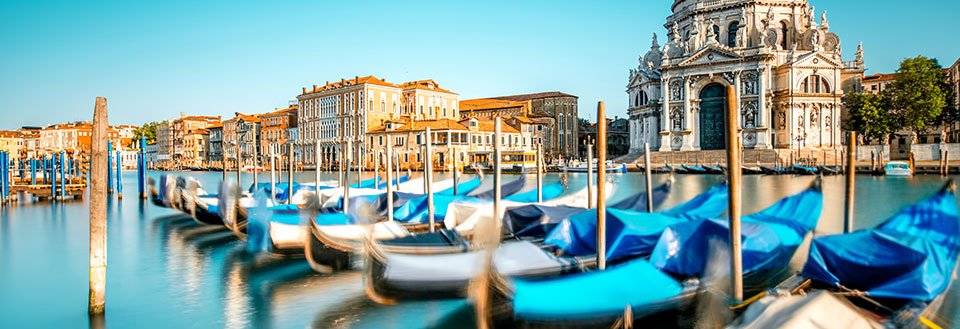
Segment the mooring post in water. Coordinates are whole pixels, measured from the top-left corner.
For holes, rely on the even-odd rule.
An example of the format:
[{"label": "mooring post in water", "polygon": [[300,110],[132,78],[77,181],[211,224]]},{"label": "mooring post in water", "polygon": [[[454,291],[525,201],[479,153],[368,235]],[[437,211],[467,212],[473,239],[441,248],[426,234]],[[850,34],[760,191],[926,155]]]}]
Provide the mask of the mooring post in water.
[{"label": "mooring post in water", "polygon": [[[60,183],[60,197],[62,201],[66,199],[67,176],[66,163],[67,159],[65,151],[61,151],[60,158],[60,177],[61,175]],[[118,175],[119,178],[119,172]]]},{"label": "mooring post in water", "polygon": [[427,197],[427,202],[429,222],[429,228],[430,232],[435,232],[435,213],[434,198],[432,190],[433,176],[433,168],[432,133],[431,128],[427,127],[425,131],[426,138],[425,139],[425,164],[424,171],[426,185],[424,191]]},{"label": "mooring post in water", "polygon": [[358,184],[363,181],[363,169],[365,154],[362,152],[363,148],[362,149],[363,144],[361,141],[357,141],[355,148],[356,148],[355,152],[356,158],[355,156],[356,161],[357,171],[357,180]]},{"label": "mooring post in water", "polygon": [[48,173],[49,175],[47,168],[48,163],[47,159],[47,155],[44,154],[38,161],[40,163],[41,175],[41,180],[40,185],[44,185],[48,183]]},{"label": "mooring post in water", "polygon": [[288,171],[287,200],[287,204],[293,204],[294,184],[294,175],[293,177],[294,169],[294,146],[292,142],[288,144]]},{"label": "mooring post in water", "polygon": [[34,158],[30,158],[29,161],[30,161],[31,179],[31,185],[35,185],[37,184],[36,175],[37,160]]},{"label": "mooring post in water", "polygon": [[277,194],[276,187],[276,155],[275,151],[272,146],[269,153],[270,159],[270,200],[276,205],[276,192]]},{"label": "mooring post in water", "polygon": [[146,180],[146,156],[145,158],[146,138],[141,135],[140,144],[138,167],[138,184],[140,199],[147,199],[147,193],[145,184]]},{"label": "mooring post in water", "polygon": [[943,155],[944,161],[944,175],[949,175],[950,168],[949,167],[949,155],[948,150],[944,150],[944,157]]},{"label": "mooring post in water", "polygon": [[337,153],[338,157],[337,161],[338,167],[338,186],[342,187],[345,185],[344,176],[344,161],[346,157],[344,150],[344,144],[345,142],[341,140],[337,147],[338,148]]},{"label": "mooring post in water", "polygon": [[58,179],[56,163],[57,155],[56,153],[52,154],[50,169],[51,169],[51,179],[50,183],[51,191],[51,200],[57,200],[57,183]]},{"label": "mooring post in water", "polygon": [[727,130],[726,134],[727,140],[728,184],[729,191],[728,210],[730,233],[732,287],[733,291],[732,296],[737,303],[743,302],[743,282],[742,271],[741,230],[740,224],[742,209],[741,191],[742,187],[741,182],[742,170],[740,166],[741,148],[739,134],[740,123],[739,118],[739,104],[737,100],[735,86],[727,86],[727,105],[726,114]]},{"label": "mooring post in water", "polygon": [[502,143],[501,139],[502,131],[502,123],[500,117],[496,117],[494,125],[494,183],[494,213],[493,220],[498,229],[497,234],[501,234],[499,229],[502,225],[501,221],[500,204],[502,196],[501,183],[502,176],[501,167],[502,157],[501,153]]},{"label": "mooring post in water", "polygon": [[647,194],[647,212],[654,212],[653,205],[652,180],[652,174],[650,154],[649,143],[644,143],[645,182]]},{"label": "mooring post in water", "polygon": [[535,156],[536,166],[536,176],[537,200],[538,204],[543,202],[543,179],[542,156],[542,149],[541,145],[537,145],[535,150],[536,154]]},{"label": "mooring post in water", "polygon": [[855,131],[848,131],[848,137],[846,155],[846,177],[845,193],[844,216],[844,233],[849,233],[853,230],[854,220],[854,201],[856,168],[855,167],[856,160],[855,155],[857,151],[857,140]]},{"label": "mooring post in water", "polygon": [[122,169],[121,154],[119,150],[116,153],[116,188],[118,199],[122,199],[122,178],[121,171]]},{"label": "mooring post in water", "polygon": [[587,141],[586,147],[586,151],[587,173],[586,171],[587,179],[588,205],[587,204],[588,209],[593,209],[595,204],[594,200],[595,190],[593,179],[593,145],[591,141]]},{"label": "mooring post in water", "polygon": [[459,153],[456,149],[452,149],[451,153],[452,157],[452,166],[453,164],[452,172],[453,184],[454,182],[453,189],[453,194],[458,196],[458,191],[459,175],[458,170],[459,168],[458,163]]},{"label": "mooring post in water", "polygon": [[379,151],[375,151],[372,155],[373,159],[374,175],[374,188],[380,189],[379,188],[380,182],[381,182],[379,174],[379,169],[380,153]]},{"label": "mooring post in water", "polygon": [[386,145],[385,164],[386,189],[387,203],[387,217],[388,221],[394,221],[394,207],[393,209],[394,201],[392,183],[392,165],[393,159],[392,146],[393,142],[392,138],[388,137]]},{"label": "mooring post in water", "polygon": [[345,169],[344,176],[343,193],[342,200],[342,205],[344,213],[347,213],[349,210],[349,179],[350,169],[349,165],[352,161],[352,156],[351,152],[352,148],[352,142],[350,139],[346,139],[346,144],[343,164],[340,166]]},{"label": "mooring post in water", "polygon": [[[108,170],[107,177],[107,194],[113,194],[113,186],[112,188],[113,181],[113,177],[112,168],[113,160],[112,156],[113,152],[113,146],[112,141],[108,141],[107,146],[107,166]],[[56,154],[54,154],[53,161],[54,168],[55,168]],[[56,175],[53,175],[55,181]]]},{"label": "mooring post in water", "polygon": [[259,189],[259,184],[258,186],[259,180],[258,174],[260,167],[260,151],[258,146],[256,142],[256,137],[254,137],[254,143],[253,147],[254,151],[253,164],[253,189],[254,193],[257,193]]},{"label": "mooring post in water", "polygon": [[107,109],[106,98],[98,97],[95,104],[91,144],[91,176],[89,232],[89,287],[88,314],[93,315],[103,315],[105,308],[105,296],[107,256],[106,198],[108,182],[106,178],[108,172],[107,161],[109,154],[107,150]]},{"label": "mooring post in water", "polygon": [[237,181],[237,186],[240,190],[241,196],[243,188],[241,180],[242,168],[241,170],[242,153],[240,133],[239,128],[240,128],[238,124],[236,131],[235,157],[235,161]]},{"label": "mooring post in water", "polygon": [[597,262],[599,270],[604,270],[606,266],[606,202],[605,198],[606,194],[605,184],[606,168],[606,152],[607,140],[606,135],[607,127],[604,101],[599,101],[597,111],[597,181],[596,198],[597,212]]},{"label": "mooring post in water", "polygon": [[315,163],[315,188],[317,192],[317,195],[319,195],[320,187],[321,176],[320,172],[321,168],[321,154],[320,141],[315,139],[314,149]]}]

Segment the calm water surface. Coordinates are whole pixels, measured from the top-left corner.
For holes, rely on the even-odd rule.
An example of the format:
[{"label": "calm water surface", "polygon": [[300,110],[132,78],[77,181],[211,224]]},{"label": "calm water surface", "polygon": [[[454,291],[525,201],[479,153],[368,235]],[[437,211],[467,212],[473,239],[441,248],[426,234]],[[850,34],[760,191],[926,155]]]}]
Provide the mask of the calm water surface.
[{"label": "calm water surface", "polygon": [[[472,308],[463,300],[431,302],[406,302],[392,306],[375,305],[365,297],[360,272],[352,272],[324,275],[314,273],[303,259],[266,256],[251,257],[243,252],[242,244],[221,228],[202,226],[180,213],[141,202],[136,197],[136,172],[123,173],[126,199],[108,201],[108,273],[106,326],[116,328],[223,327],[294,328],[473,328]],[[86,312],[88,281],[88,204],[84,201],[61,203],[42,202],[3,208],[0,220],[0,328],[85,328],[90,326]],[[856,228],[871,227],[892,213],[937,191],[944,182],[940,177],[922,176],[908,179],[889,179],[881,177],[859,177],[857,183]],[[812,177],[776,176],[744,176],[744,213],[763,209],[781,198],[803,190],[813,181]],[[843,177],[826,177],[824,186],[825,202],[823,215],[816,234],[832,234],[843,230]],[[677,176],[674,190],[663,206],[679,204],[722,180],[721,176]],[[642,174],[611,175],[618,187],[614,200],[644,189]],[[198,178],[211,191],[221,179],[220,173],[184,173]],[[947,304],[941,317],[960,324],[960,307]],[[586,185],[585,175],[571,176],[571,191]],[[313,173],[299,173],[295,179],[304,182],[313,181]],[[654,185],[664,181],[666,176],[654,176]],[[558,175],[547,175],[546,183],[558,180]],[[954,288],[952,300],[960,300],[960,294]],[[244,184],[252,183],[252,175],[245,175]],[[156,179],[161,173],[151,171],[150,176]],[[324,175],[323,179],[334,179],[335,175]],[[535,187],[531,179],[526,188]]]}]

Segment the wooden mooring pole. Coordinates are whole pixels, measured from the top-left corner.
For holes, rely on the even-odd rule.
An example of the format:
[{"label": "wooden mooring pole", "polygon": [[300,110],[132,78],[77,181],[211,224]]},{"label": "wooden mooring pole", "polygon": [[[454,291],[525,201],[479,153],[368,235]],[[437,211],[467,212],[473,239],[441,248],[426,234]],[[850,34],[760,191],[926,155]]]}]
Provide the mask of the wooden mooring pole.
[{"label": "wooden mooring pole", "polygon": [[[122,169],[121,154],[118,148],[116,155],[116,186],[115,191],[116,189],[118,199],[122,200]],[[65,188],[65,184],[61,190],[61,194],[64,195],[65,191],[63,191]],[[61,155],[61,175],[62,173],[62,166],[63,162],[62,159],[63,155]],[[62,181],[65,177],[61,177]]]},{"label": "wooden mooring pole", "polygon": [[587,176],[587,184],[588,200],[587,209],[593,209],[595,205],[594,197],[595,195],[595,190],[593,178],[593,145],[591,141],[588,141],[586,146]]},{"label": "wooden mooring pole", "polygon": [[647,212],[654,212],[653,205],[652,182],[652,174],[650,154],[649,143],[644,143],[645,182],[647,194]]},{"label": "wooden mooring pole", "polygon": [[294,188],[294,152],[294,145],[292,142],[288,144],[288,173],[287,198],[287,204],[293,204]]},{"label": "wooden mooring pole", "polygon": [[433,176],[432,132],[430,127],[427,127],[425,131],[425,158],[424,164],[425,188],[424,192],[427,197],[427,206],[429,221],[429,232],[435,232],[435,211],[434,198],[432,190]]},{"label": "wooden mooring pole", "polygon": [[537,145],[536,148],[536,177],[537,199],[538,204],[543,202],[543,179],[542,156],[542,149],[541,145]]},{"label": "wooden mooring pole", "polygon": [[140,199],[147,199],[147,194],[145,182],[146,182],[146,155],[145,151],[146,143],[146,137],[141,137],[140,142],[139,140],[140,146],[138,161],[138,181],[139,195]]},{"label": "wooden mooring pole", "polygon": [[502,196],[501,184],[502,174],[501,169],[502,155],[501,151],[502,147],[501,134],[502,136],[502,123],[500,117],[496,117],[494,125],[494,176],[494,217],[493,215],[494,224],[498,229],[496,234],[501,234],[502,225],[501,221],[500,204]]},{"label": "wooden mooring pole", "polygon": [[276,159],[277,157],[275,149],[272,146],[269,153],[270,157],[270,201],[271,199],[275,205],[277,201],[276,198],[276,183],[277,179],[276,164]]},{"label": "wooden mooring pole", "polygon": [[343,210],[346,214],[349,210],[349,182],[350,166],[349,166],[352,161],[352,156],[351,152],[352,148],[352,140],[347,139],[343,157],[344,159],[343,164],[341,167],[345,168],[342,200]]},{"label": "wooden mooring pole", "polygon": [[[113,154],[113,146],[112,141],[107,141],[107,166],[108,170],[107,175],[107,194],[113,194],[113,172],[112,174],[113,160],[112,156]],[[54,154],[52,159],[51,166],[52,164],[53,181],[56,182],[56,154]]]},{"label": "wooden mooring pole", "polygon": [[850,131],[848,134],[848,138],[846,156],[846,162],[847,166],[846,171],[846,176],[844,214],[844,233],[849,233],[852,231],[854,224],[854,203],[856,167],[856,162],[855,155],[857,151],[857,140],[855,131]]},{"label": "wooden mooring pole", "polygon": [[387,200],[387,217],[388,221],[394,221],[394,216],[393,209],[394,201],[392,179],[393,174],[392,169],[393,156],[392,149],[393,139],[388,137],[388,140],[386,144],[385,165],[386,188]]},{"label": "wooden mooring pole", "polygon": [[91,143],[92,143],[90,206],[89,231],[89,287],[88,314],[93,315],[102,315],[105,310],[105,296],[107,257],[107,231],[106,212],[107,184],[106,177],[109,170],[107,166],[107,134],[108,118],[106,98],[98,97],[95,103]]},{"label": "wooden mooring pole", "polygon": [[597,168],[597,183],[596,194],[597,216],[597,262],[599,270],[604,270],[606,266],[606,202],[605,198],[606,194],[605,184],[606,168],[606,135],[607,127],[604,101],[599,101],[597,109],[597,157],[598,161]]},{"label": "wooden mooring pole", "polygon": [[743,301],[743,278],[742,274],[741,225],[742,202],[741,197],[742,184],[741,180],[742,170],[740,166],[741,148],[739,134],[739,106],[736,86],[727,86],[727,107],[726,116],[727,130],[726,134],[727,140],[727,155],[729,195],[728,216],[730,231],[730,247],[732,290],[732,298],[738,303]]}]

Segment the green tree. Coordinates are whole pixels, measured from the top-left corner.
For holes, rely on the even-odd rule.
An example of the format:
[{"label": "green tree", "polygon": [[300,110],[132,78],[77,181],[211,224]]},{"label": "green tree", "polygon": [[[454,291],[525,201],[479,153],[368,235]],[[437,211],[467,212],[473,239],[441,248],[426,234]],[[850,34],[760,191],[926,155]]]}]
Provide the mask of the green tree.
[{"label": "green tree", "polygon": [[894,132],[897,128],[895,117],[890,110],[889,94],[857,93],[851,93],[844,96],[843,100],[843,104],[849,115],[845,124],[848,129],[856,131],[864,136],[867,140],[871,140],[875,138],[879,139],[886,135]]},{"label": "green tree", "polygon": [[134,140],[136,145],[140,145],[137,141],[142,137],[140,136],[146,137],[147,143],[156,143],[156,132],[160,122],[150,122],[146,123],[134,130]]},{"label": "green tree", "polygon": [[928,127],[938,124],[946,104],[946,93],[943,87],[947,85],[945,74],[936,59],[932,59],[921,56],[904,60],[900,65],[895,79],[889,89],[891,105],[896,116],[898,127],[911,129],[919,134],[925,131]]}]

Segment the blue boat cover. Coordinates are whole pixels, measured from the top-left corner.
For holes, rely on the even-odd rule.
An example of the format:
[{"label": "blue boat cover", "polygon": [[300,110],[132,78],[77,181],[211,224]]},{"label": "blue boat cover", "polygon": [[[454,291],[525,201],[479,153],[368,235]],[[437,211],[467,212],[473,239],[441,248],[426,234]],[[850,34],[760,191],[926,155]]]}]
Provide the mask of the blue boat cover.
[{"label": "blue boat cover", "polygon": [[[520,178],[510,182],[505,183],[501,182],[501,193],[502,197],[507,197],[511,195],[515,194],[521,190],[525,184],[526,180],[526,175],[520,175]],[[478,199],[488,200],[492,200],[494,197],[494,190],[493,189],[472,195],[474,197]]]},{"label": "blue boat cover", "polygon": [[520,206],[507,208],[503,219],[505,235],[521,238],[542,238],[556,226],[561,221],[581,212],[587,211],[587,208],[582,208],[562,205],[558,206],[547,206],[536,204],[531,204]]},{"label": "blue boat cover", "polygon": [[[363,182],[369,182],[369,186],[364,186],[364,188],[373,188],[373,185],[376,184],[376,189],[386,189],[387,184],[385,181],[378,179],[375,177]],[[401,184],[408,181],[410,177],[409,175],[404,175],[393,180],[393,185]],[[351,188],[358,187],[356,186],[351,186]],[[358,184],[353,184],[356,185]]]},{"label": "blue boat cover", "polygon": [[[744,274],[786,266],[795,251],[802,243],[806,234],[815,228],[821,215],[823,195],[819,188],[814,187],[781,200],[761,212],[746,216],[741,219],[741,229],[743,264]],[[728,246],[729,240],[729,223],[727,219],[718,218],[689,221],[675,224],[665,229],[650,256],[650,262],[655,266],[669,273],[681,276],[701,277],[705,272],[713,249],[717,248],[716,241]]]},{"label": "blue boat cover", "polygon": [[863,291],[870,296],[929,302],[946,290],[951,281],[960,246],[960,226],[955,192],[950,189],[945,189],[933,197],[903,209],[878,227],[841,235],[826,236],[815,239],[811,245],[809,258],[802,272],[805,277],[827,284]]},{"label": "blue boat cover", "polygon": [[[276,191],[273,193],[276,200],[281,201],[286,201],[288,197],[288,189],[289,183],[275,183]],[[258,191],[262,191],[268,195],[272,194],[271,193],[271,188],[270,183],[258,183],[255,187],[252,183],[248,191],[249,193],[253,194]],[[294,182],[293,187],[294,193],[295,193],[304,187],[299,183]],[[253,189],[256,188],[256,191]]]},{"label": "blue boat cover", "polygon": [[[406,224],[420,224],[429,223],[428,205],[426,196],[421,196],[408,201],[399,207],[394,212],[394,220]],[[442,223],[446,215],[449,205],[456,201],[479,201],[477,198],[468,196],[459,196],[435,194],[433,199],[435,212],[434,219],[436,223]]]},{"label": "blue boat cover", "polygon": [[514,297],[513,301],[514,315],[519,318],[527,320],[548,320],[555,321],[559,319],[574,320],[621,316],[628,305],[638,309],[679,296],[682,292],[682,287],[676,280],[661,272],[644,260],[635,260],[628,263],[609,268],[603,271],[588,272],[541,281],[514,280]]},{"label": "blue boat cover", "polygon": [[[689,201],[665,211],[652,213],[607,209],[607,246],[607,260],[613,262],[629,258],[649,255],[653,250],[662,232],[671,225],[688,221],[719,216],[727,207],[728,190],[726,184],[719,184]],[[587,256],[596,254],[596,208],[572,216],[562,221],[547,236],[543,244],[555,246],[566,255],[575,256]]]},{"label": "blue boat cover", "polygon": [[[515,237],[542,238],[563,220],[587,210],[586,208],[582,208],[563,205],[555,206],[547,206],[535,204],[507,208],[504,215],[504,229],[506,235]],[[608,207],[614,209],[646,212],[646,192],[643,191]],[[660,205],[666,198],[671,188],[671,183],[665,183],[654,190],[653,199],[655,207]]]},{"label": "blue boat cover", "polygon": [[[531,203],[538,202],[537,197],[537,190],[534,189],[529,191],[522,193],[512,195],[505,198],[504,199],[508,201],[523,203]],[[542,187],[543,200],[547,200],[555,198],[559,196],[564,192],[565,188],[562,183],[553,183]]]},{"label": "blue boat cover", "polygon": [[[481,178],[478,177],[462,183],[457,184],[457,195],[467,195],[477,189],[480,185],[482,181]],[[440,191],[435,194],[454,196],[455,195],[453,187]]]},{"label": "blue boat cover", "polygon": [[[646,191],[642,191],[614,204],[608,206],[608,208],[640,212],[647,212]],[[672,183],[668,182],[654,189],[653,190],[653,201],[654,209],[658,208],[666,199],[672,187]]]}]

